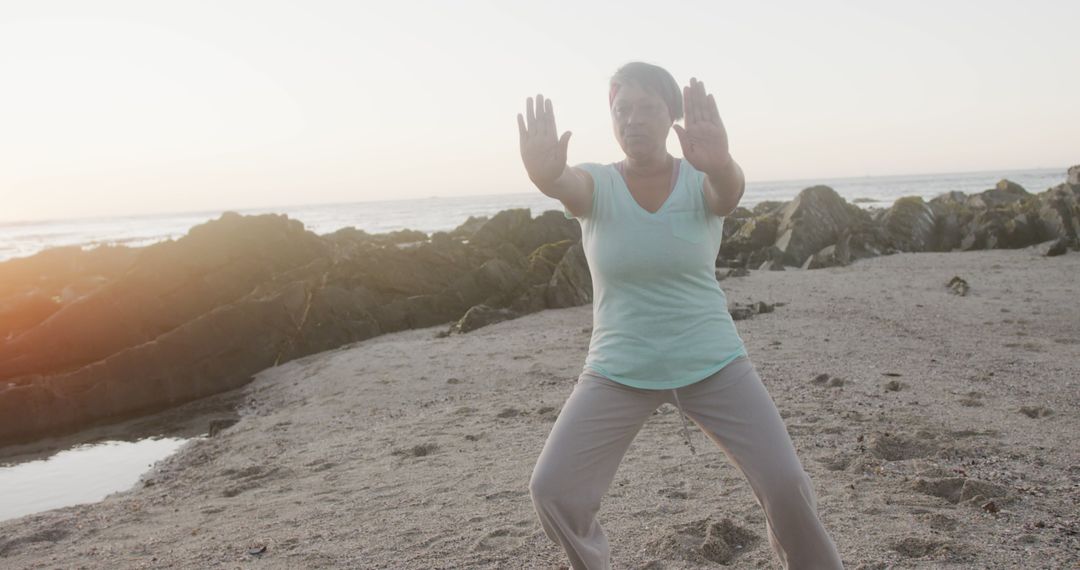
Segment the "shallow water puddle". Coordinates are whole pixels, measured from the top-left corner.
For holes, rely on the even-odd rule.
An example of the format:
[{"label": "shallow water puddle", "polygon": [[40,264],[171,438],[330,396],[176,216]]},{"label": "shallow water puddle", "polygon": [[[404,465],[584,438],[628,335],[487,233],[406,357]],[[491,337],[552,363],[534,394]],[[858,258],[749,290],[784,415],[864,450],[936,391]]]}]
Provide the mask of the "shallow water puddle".
[{"label": "shallow water puddle", "polygon": [[154,463],[174,453],[189,438],[146,438],[136,441],[110,441],[81,445],[58,452],[45,459],[0,466],[0,520],[6,520],[61,507],[100,501],[110,494],[131,488]]}]

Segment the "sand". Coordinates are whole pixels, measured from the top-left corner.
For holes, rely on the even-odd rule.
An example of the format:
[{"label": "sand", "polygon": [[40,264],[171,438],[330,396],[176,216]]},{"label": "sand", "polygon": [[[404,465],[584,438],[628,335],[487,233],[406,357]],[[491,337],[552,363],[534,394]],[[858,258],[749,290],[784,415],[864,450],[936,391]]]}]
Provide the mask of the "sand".
[{"label": "sand", "polygon": [[[0,523],[0,568],[560,568],[566,558],[542,533],[527,492],[528,477],[553,421],[582,368],[589,338],[592,306],[546,311],[465,334],[436,339],[441,327],[391,334],[267,369],[234,396],[241,402],[241,421],[214,437],[196,439],[156,467],[137,488],[111,496],[101,503],[66,508]],[[759,272],[721,282],[731,302],[777,302],[776,311],[737,323],[749,353],[782,414],[819,496],[820,513],[848,568],[1068,568],[1080,562],[1080,302],[1080,254],[1044,258],[1044,244],[1026,249],[947,253],[906,253],[859,261],[845,268]],[[682,443],[675,409],[664,405],[645,425],[624,460],[599,515],[611,540],[615,568],[710,568],[720,560],[735,568],[779,568],[765,538],[764,517],[739,472],[695,429],[696,457]],[[966,296],[951,294],[944,284],[957,275],[972,287]]]}]

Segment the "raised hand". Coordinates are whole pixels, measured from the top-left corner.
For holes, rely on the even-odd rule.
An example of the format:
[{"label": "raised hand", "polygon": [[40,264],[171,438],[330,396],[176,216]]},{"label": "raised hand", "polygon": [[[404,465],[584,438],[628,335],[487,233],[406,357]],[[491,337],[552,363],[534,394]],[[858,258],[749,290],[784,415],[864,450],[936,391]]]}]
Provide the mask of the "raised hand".
[{"label": "raised hand", "polygon": [[685,116],[685,127],[675,124],[674,128],[680,141],[685,159],[696,169],[707,174],[722,172],[731,162],[727,134],[722,122],[713,96],[706,93],[703,83],[692,78],[689,86],[683,88]]},{"label": "raised hand", "polygon": [[551,101],[538,94],[536,98],[535,111],[533,97],[526,100],[526,115],[518,114],[517,118],[519,127],[521,156],[530,180],[541,189],[551,186],[563,173],[566,167],[568,143],[571,135],[569,131],[558,137]]}]

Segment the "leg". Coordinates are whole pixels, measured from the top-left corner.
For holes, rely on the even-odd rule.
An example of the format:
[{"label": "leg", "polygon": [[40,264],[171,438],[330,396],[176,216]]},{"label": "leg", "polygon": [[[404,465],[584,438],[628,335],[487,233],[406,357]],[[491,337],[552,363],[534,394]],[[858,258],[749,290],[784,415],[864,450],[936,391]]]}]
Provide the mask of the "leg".
[{"label": "leg", "polygon": [[773,549],[786,569],[843,569],[837,549],[817,516],[816,497],[810,480],[802,467],[782,419],[750,360],[744,357],[736,360],[709,378],[678,391],[685,411],[720,447],[747,479],[766,516],[768,536]]},{"label": "leg", "polygon": [[532,474],[530,489],[533,502],[547,536],[564,548],[575,569],[606,570],[609,566],[609,550],[606,537],[596,518],[602,498],[612,481],[622,457],[644,422],[662,401],[663,395],[659,392],[631,388],[587,372],[582,375],[558,416]]}]

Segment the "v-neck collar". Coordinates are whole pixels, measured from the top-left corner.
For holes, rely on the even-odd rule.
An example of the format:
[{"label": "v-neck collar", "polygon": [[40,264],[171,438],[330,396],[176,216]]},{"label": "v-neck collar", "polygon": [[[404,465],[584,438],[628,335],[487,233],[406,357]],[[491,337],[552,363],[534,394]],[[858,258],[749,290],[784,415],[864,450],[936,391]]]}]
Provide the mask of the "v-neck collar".
[{"label": "v-neck collar", "polygon": [[668,195],[665,200],[654,213],[644,208],[634,197],[629,187],[621,168],[618,163],[612,165],[618,174],[619,180],[625,191],[625,194],[638,210],[648,216],[657,216],[663,212],[673,200],[680,181],[683,175],[682,159],[673,156],[673,170],[671,178],[671,187]]}]

